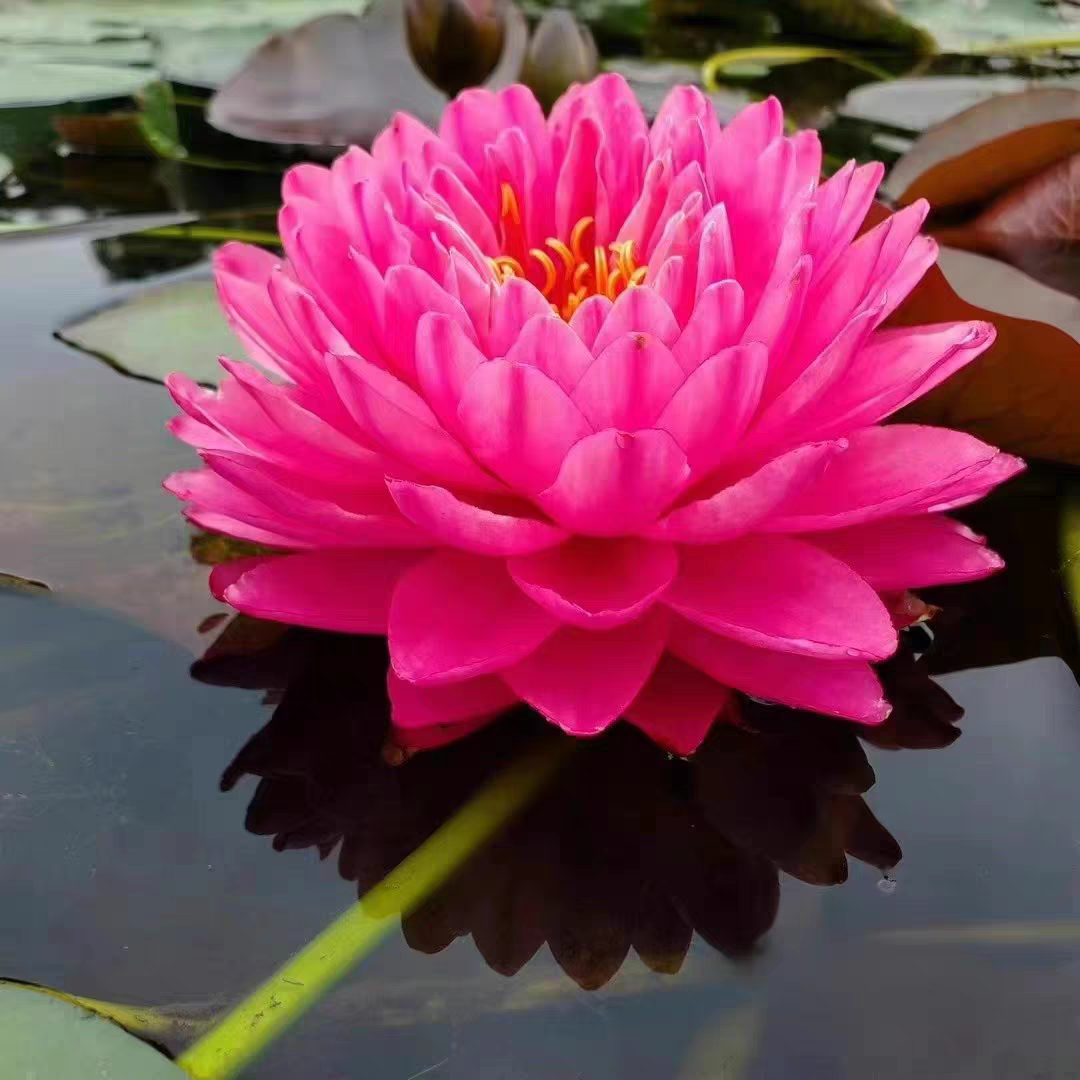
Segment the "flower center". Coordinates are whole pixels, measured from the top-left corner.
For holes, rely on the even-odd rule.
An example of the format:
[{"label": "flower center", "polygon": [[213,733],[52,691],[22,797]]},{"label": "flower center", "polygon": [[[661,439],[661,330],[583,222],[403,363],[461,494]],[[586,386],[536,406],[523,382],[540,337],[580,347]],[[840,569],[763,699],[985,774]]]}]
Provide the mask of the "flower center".
[{"label": "flower center", "polygon": [[[550,302],[555,313],[568,320],[584,300],[594,295],[603,295],[613,300],[628,288],[643,284],[648,267],[636,265],[633,240],[604,246],[586,244],[586,235],[591,229],[595,235],[594,217],[585,216],[573,226],[568,244],[557,238],[546,238],[543,248],[529,248],[524,259],[506,253],[490,259],[497,280],[502,283],[516,276],[532,281]],[[521,237],[521,215],[516,196],[510,184],[502,183],[500,223],[504,248],[520,246],[512,241]]]}]

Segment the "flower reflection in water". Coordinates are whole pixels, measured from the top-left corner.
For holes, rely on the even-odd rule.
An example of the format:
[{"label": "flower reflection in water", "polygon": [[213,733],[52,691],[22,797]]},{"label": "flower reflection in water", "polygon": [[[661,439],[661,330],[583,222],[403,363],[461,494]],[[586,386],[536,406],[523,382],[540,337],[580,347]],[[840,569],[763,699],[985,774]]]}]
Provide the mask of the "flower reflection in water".
[{"label": "flower reflection in water", "polygon": [[[582,987],[598,988],[614,976],[632,948],[655,972],[677,973],[695,934],[729,957],[747,956],[772,925],[778,910],[780,871],[814,885],[845,881],[850,856],[885,871],[900,861],[900,847],[862,798],[876,779],[859,738],[890,748],[938,748],[955,741],[960,710],[906,647],[880,672],[895,709],[886,723],[871,729],[747,701],[742,726],[718,725],[691,760],[673,759],[627,723],[582,745],[539,799],[420,907],[403,918],[404,937],[417,951],[436,952],[469,934],[491,969],[514,974],[546,943],[560,966]],[[245,821],[253,833],[273,836],[277,850],[314,847],[324,859],[336,850],[339,872],[364,894],[428,837],[484,782],[538,739],[566,738],[524,709],[460,742],[406,759],[389,742],[385,641],[262,624],[240,615],[192,670],[202,682],[263,689],[275,708],[269,723],[246,744],[221,778],[226,791],[247,774],[260,778]]]}]

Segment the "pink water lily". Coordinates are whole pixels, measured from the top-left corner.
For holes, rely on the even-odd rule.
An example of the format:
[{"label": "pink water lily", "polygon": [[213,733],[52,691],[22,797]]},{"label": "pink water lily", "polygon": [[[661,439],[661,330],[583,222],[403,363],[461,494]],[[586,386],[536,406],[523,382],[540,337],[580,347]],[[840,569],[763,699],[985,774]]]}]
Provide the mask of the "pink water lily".
[{"label": "pink water lily", "polygon": [[352,148],[329,168],[303,164],[286,175],[280,228],[286,259],[243,244],[223,247],[215,263],[223,308],[258,369],[229,360],[217,393],[175,374],[168,384],[182,410],[171,430],[198,449],[207,467],[166,481],[198,526],[286,551],[222,565],[211,576],[215,594],[252,616],[389,638],[395,733],[404,746],[431,746],[474,730],[507,705],[524,700],[571,734],[596,735],[622,716],[677,753],[690,753],[732,701],[732,691],[872,724],[889,711],[872,666],[896,650],[892,600],[907,589],[979,578],[1001,568],[1000,558],[944,512],[977,499],[1023,467],[1019,461],[956,430],[879,422],[978,356],[995,336],[984,322],[881,330],[936,257],[935,242],[919,233],[927,208],[919,202],[858,236],[882,175],[880,165],[847,166],[821,184],[821,144],[813,131],[787,136],[776,100],[748,107],[725,129],[696,88],[675,88],[650,127],[626,82],[611,74],[567,92],[547,119],[526,88],[465,92],[446,109],[438,134],[401,114],[368,151]]}]

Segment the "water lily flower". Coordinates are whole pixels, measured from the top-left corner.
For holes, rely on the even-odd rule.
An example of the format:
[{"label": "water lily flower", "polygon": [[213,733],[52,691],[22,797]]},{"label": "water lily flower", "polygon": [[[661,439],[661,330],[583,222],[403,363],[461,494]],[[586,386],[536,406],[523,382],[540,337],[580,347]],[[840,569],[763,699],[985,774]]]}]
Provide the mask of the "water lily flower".
[{"label": "water lily flower", "polygon": [[197,526],[285,551],[220,565],[210,577],[214,593],[239,610],[263,618],[353,633],[388,635],[396,735],[405,745],[428,746],[468,733],[521,699],[573,735],[598,735],[622,716],[675,753],[691,753],[736,692],[873,725],[889,711],[873,666],[898,647],[891,607],[907,589],[979,578],[1000,569],[1002,560],[945,511],[974,501],[1023,467],[1020,461],[957,430],[879,422],[974,359],[993,342],[994,328],[982,322],[881,329],[936,257],[935,241],[919,234],[928,207],[919,202],[859,236],[883,170],[851,163],[821,184],[821,144],[812,130],[788,136],[775,99],[749,107],[722,129],[708,100],[693,87],[674,88],[650,127],[625,81],[608,74],[566,93],[547,118],[526,88],[466,91],[447,107],[437,133],[400,114],[367,151],[352,148],[329,168],[302,164],[286,175],[280,227],[286,258],[246,245],[226,245],[215,260],[222,305],[256,367],[229,359],[217,393],[175,374],[168,384],[182,411],[170,428],[199,451],[207,467],[166,481]]}]

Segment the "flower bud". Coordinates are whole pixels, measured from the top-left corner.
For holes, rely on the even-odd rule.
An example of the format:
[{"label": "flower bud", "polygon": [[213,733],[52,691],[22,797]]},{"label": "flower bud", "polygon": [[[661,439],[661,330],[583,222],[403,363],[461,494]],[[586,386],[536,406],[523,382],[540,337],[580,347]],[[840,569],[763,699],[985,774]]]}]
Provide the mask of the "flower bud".
[{"label": "flower bud", "polygon": [[599,61],[597,49],[590,31],[578,22],[573,13],[566,9],[555,8],[547,10],[537,24],[528,47],[522,71],[522,82],[529,86],[545,109],[549,109],[563,92],[574,82],[588,82],[598,71]]},{"label": "flower bud", "polygon": [[405,0],[405,14],[408,43],[416,63],[427,78],[452,97],[467,87],[481,84],[494,69],[502,53],[504,36],[503,4],[498,0]]}]

